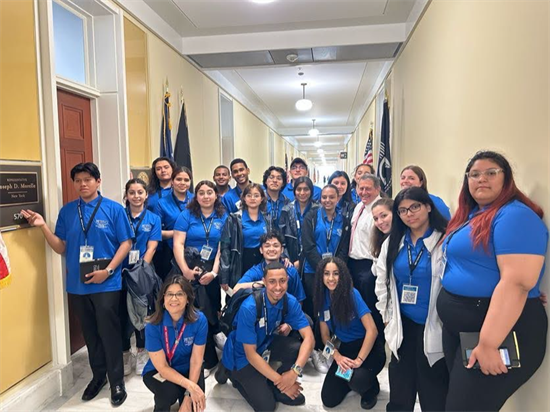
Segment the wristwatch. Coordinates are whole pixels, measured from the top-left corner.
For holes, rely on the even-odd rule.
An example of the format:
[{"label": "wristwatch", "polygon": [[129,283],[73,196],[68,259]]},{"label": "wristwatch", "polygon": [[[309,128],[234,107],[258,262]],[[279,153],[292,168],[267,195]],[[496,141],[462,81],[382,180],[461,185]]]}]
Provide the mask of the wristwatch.
[{"label": "wristwatch", "polygon": [[184,394],[184,396],[191,397],[191,394],[189,390],[187,388]]},{"label": "wristwatch", "polygon": [[291,368],[292,371],[298,375],[298,377],[302,377],[303,368],[300,366],[296,364],[293,364]]},{"label": "wristwatch", "polygon": [[112,268],[108,267],[104,270],[106,270],[108,274],[108,276],[112,276],[114,274],[114,270]]}]

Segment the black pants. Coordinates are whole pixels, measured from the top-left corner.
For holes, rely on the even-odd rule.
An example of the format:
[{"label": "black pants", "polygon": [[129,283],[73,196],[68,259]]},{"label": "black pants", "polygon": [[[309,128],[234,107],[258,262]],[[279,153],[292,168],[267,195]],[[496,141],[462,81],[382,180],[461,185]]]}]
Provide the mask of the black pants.
[{"label": "black pants", "polygon": [[490,302],[488,298],[471,298],[454,295],[442,289],[438,298],[437,306],[438,312],[443,323],[443,344],[446,360],[450,374],[449,392],[447,398],[446,411],[496,411],[500,410],[508,398],[531,377],[540,366],[544,358],[546,349],[546,339],[548,324],[546,312],[539,298],[527,299],[524,309],[517,322],[512,329],[516,334],[521,358],[521,367],[497,376],[485,375],[479,370],[469,370],[464,367],[460,347],[459,332],[479,332],[483,324]]},{"label": "black pants", "polygon": [[306,297],[304,301],[302,306],[303,312],[310,316],[315,322],[318,317],[316,313],[314,313],[314,306],[313,299],[315,280],[315,273],[304,273],[302,279],[304,290]]},{"label": "black pants", "polygon": [[162,241],[156,251],[153,257],[153,263],[155,268],[156,274],[160,277],[163,282],[171,270],[172,266],[171,261],[173,257],[173,252],[166,241]]},{"label": "black pants", "polygon": [[[276,394],[280,392],[269,380],[249,364],[245,367],[237,371],[229,371],[229,375],[234,387],[236,387],[243,397],[255,411],[274,411],[276,407]],[[300,339],[290,335],[287,337],[276,335],[269,347],[271,354],[270,360],[283,362],[277,371],[280,374],[290,370],[297,358],[301,344]]]},{"label": "black pants", "polygon": [[[354,369],[352,377],[349,382],[335,375],[338,368],[337,362],[333,362],[324,380],[321,395],[323,405],[330,408],[335,407],[341,403],[350,391],[358,392],[361,396],[371,394],[376,395],[380,389],[377,376],[383,368],[386,360],[384,345],[376,342],[370,353],[363,363],[360,368]],[[342,355],[354,360],[359,353],[363,343],[364,339],[359,339],[348,343],[342,342],[338,350]]]},{"label": "black pants", "polygon": [[259,248],[243,248],[242,261],[242,273],[238,274],[239,280],[249,269],[258,264],[262,261],[263,257],[264,256],[260,253]]},{"label": "black pants", "polygon": [[127,290],[123,287],[122,291],[121,289],[119,308],[120,327],[121,333],[122,351],[125,352],[129,351],[131,347],[131,337],[135,332],[136,340],[136,347],[139,349],[143,349],[145,346],[145,335],[144,330],[140,331],[135,328],[131,322],[128,314],[127,301]]},{"label": "black pants", "polygon": [[353,280],[354,286],[360,293],[363,299],[371,311],[374,320],[377,326],[379,336],[384,336],[384,327],[380,313],[376,306],[378,300],[375,291],[376,278],[371,271],[373,263],[373,260],[367,259],[357,260],[350,258],[348,261],[348,267]]},{"label": "black pants", "polygon": [[74,301],[82,328],[84,338],[88,351],[89,361],[94,380],[103,380],[107,374],[111,387],[123,383],[124,376],[119,313],[119,307],[120,291],[81,295],[73,295]]},{"label": "black pants", "polygon": [[[157,370],[153,370],[146,373],[143,377],[144,383],[147,387],[154,395],[154,399],[155,403],[154,412],[163,412],[170,411],[170,407],[178,400],[181,405],[185,392],[185,388],[168,381],[161,382],[152,376],[157,374]],[[205,390],[204,375],[202,369],[201,371],[198,382],[199,387],[204,391]],[[189,372],[182,374],[182,375],[189,379]]]},{"label": "black pants", "polygon": [[398,351],[399,359],[398,361],[392,353],[389,369],[390,400],[386,407],[386,411],[414,411],[416,396],[418,394],[422,411],[445,411],[445,403],[448,387],[449,378],[445,360],[440,358],[431,368],[424,353],[423,339],[424,335],[424,325],[418,324],[402,315],[403,333],[403,340]]}]

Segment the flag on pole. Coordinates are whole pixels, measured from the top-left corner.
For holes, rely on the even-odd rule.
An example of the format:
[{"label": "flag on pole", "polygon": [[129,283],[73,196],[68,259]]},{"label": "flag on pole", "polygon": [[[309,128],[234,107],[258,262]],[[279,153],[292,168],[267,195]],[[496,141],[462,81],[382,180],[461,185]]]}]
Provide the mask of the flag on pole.
[{"label": "flag on pole", "polygon": [[183,100],[182,106],[176,141],[174,153],[174,159],[177,165],[187,167],[192,171],[192,167],[190,145],[189,135],[186,114],[185,106],[185,102]]},{"label": "flag on pole", "polygon": [[12,278],[11,277],[11,269],[8,254],[7,247],[4,242],[1,233],[0,236],[0,289],[7,287],[11,282]]},{"label": "flag on pole", "polygon": [[285,153],[285,170],[287,173],[287,182],[284,183],[286,183],[290,182],[290,176],[289,169],[288,156],[286,152]]},{"label": "flag on pole", "polygon": [[372,126],[370,129],[368,138],[364,154],[363,164],[373,165],[373,131]]},{"label": "flag on pole", "polygon": [[381,179],[382,187],[382,191],[392,198],[392,169],[391,164],[390,141],[390,124],[389,107],[387,99],[384,100],[381,130],[381,136],[377,175]]},{"label": "flag on pole", "polygon": [[169,100],[171,95],[168,91],[168,87],[167,87],[164,95],[161,126],[160,143],[160,156],[169,158],[173,160],[173,153],[171,137],[171,132],[170,109],[169,111],[171,105]]}]

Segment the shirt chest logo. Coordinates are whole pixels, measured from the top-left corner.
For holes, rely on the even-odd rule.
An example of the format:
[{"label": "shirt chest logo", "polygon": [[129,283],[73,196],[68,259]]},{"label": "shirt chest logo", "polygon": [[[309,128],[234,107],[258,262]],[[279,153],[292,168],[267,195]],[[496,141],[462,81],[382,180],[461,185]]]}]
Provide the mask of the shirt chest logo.
[{"label": "shirt chest logo", "polygon": [[213,225],[216,230],[221,230],[222,228],[222,223],[220,222],[214,222]]},{"label": "shirt chest logo", "polygon": [[108,221],[106,220],[95,219],[95,227],[98,229],[104,230],[108,228]]},{"label": "shirt chest logo", "polygon": [[342,229],[337,229],[336,232],[337,235],[340,236],[342,235]]},{"label": "shirt chest logo", "polygon": [[194,337],[192,336],[190,337],[185,337],[183,340],[183,342],[185,346],[189,346],[193,345],[194,339]]},{"label": "shirt chest logo", "polygon": [[152,229],[152,225],[150,224],[143,224],[141,227],[142,231],[145,232],[150,232]]}]

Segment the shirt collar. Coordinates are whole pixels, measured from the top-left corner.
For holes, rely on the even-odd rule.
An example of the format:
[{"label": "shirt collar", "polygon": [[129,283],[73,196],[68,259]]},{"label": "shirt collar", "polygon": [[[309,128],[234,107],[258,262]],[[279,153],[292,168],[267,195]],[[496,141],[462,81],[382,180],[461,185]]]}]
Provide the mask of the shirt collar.
[{"label": "shirt collar", "polygon": [[[341,213],[339,213],[335,212],[334,217],[334,219],[335,223],[339,223],[341,222],[343,218]],[[323,221],[328,222],[328,218],[323,208],[321,207],[319,210],[321,214],[321,219],[322,217]]]},{"label": "shirt collar", "polygon": [[243,210],[242,213],[242,221],[245,222],[243,221],[249,222],[253,224],[258,224],[259,222],[263,222],[263,213],[260,211],[258,214],[258,219],[257,221],[253,221],[250,217],[248,210]]},{"label": "shirt collar", "polygon": [[[433,228],[429,227],[428,228],[424,234],[417,240],[417,245],[420,243],[418,243],[419,241],[423,242],[420,244],[423,244],[425,239],[431,236],[434,230]],[[411,238],[411,233],[410,229],[407,229],[407,232],[406,232],[404,241],[412,246],[414,246]]]},{"label": "shirt collar", "polygon": [[263,296],[266,307],[268,310],[272,308],[274,308],[278,310],[282,310],[283,306],[283,302],[284,296],[274,305],[270,302],[267,296],[267,293],[264,287],[263,294],[265,296]]},{"label": "shirt collar", "polygon": [[[164,310],[163,320],[162,325],[168,327],[174,327],[173,325],[173,321],[171,317],[171,316],[167,310]],[[176,328],[176,330],[179,330],[182,326],[184,320],[184,316],[182,316],[177,323]]]},{"label": "shirt collar", "polygon": [[87,203],[80,197],[79,196],[79,200],[80,204],[94,206],[98,203],[99,200],[102,196],[100,191],[98,191],[98,196],[94,199],[91,201]]}]

